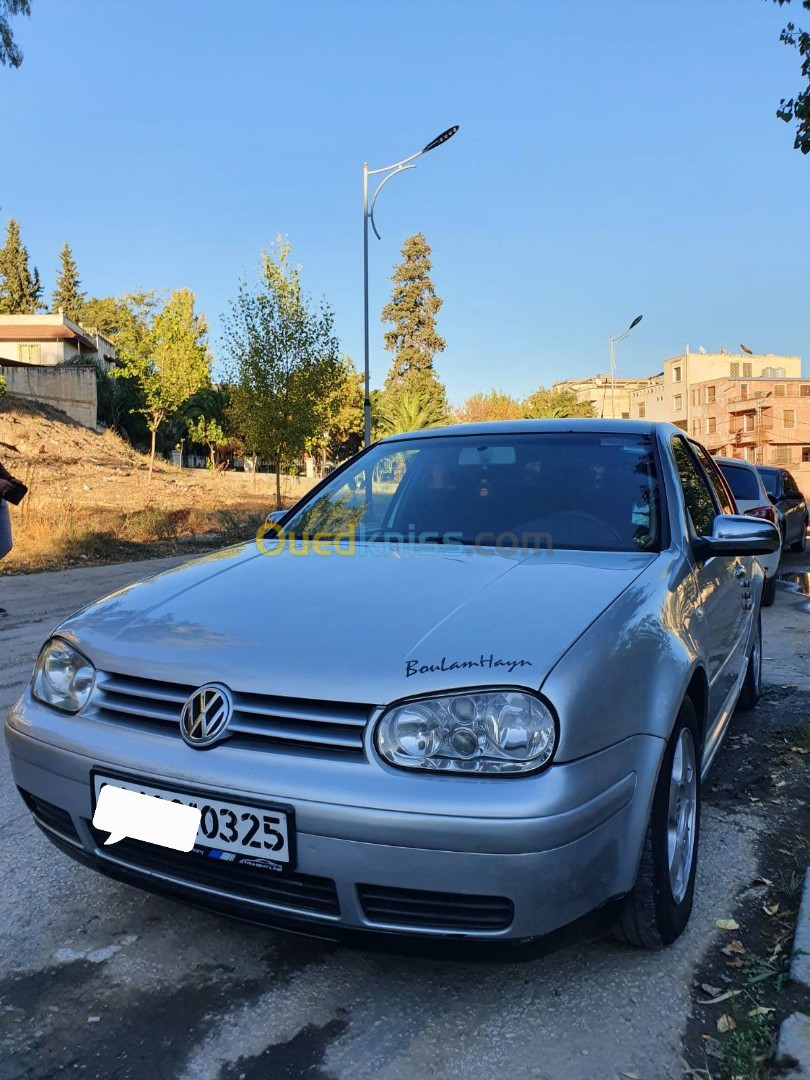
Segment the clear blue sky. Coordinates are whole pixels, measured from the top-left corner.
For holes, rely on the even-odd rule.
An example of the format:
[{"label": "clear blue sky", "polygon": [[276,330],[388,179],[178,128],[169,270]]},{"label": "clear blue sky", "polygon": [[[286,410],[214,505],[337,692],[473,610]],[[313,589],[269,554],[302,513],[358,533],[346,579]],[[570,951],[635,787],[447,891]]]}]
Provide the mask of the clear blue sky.
[{"label": "clear blue sky", "polygon": [[25,58],[20,70],[0,69],[0,223],[14,215],[50,295],[61,245],[70,241],[87,291],[101,295],[142,287],[191,287],[211,321],[214,346],[230,296],[278,232],[288,235],[309,292],[329,298],[345,350],[362,365],[362,161],[379,166],[409,154],[452,123],[462,125],[458,136],[388,185],[377,207],[382,240],[371,248],[373,382],[380,385],[388,363],[378,317],[403,238],[422,229],[434,249],[434,280],[444,301],[439,325],[449,345],[437,363],[453,401],[491,385],[521,396],[543,383],[607,369],[608,338],[641,312],[645,319],[620,349],[619,375],[649,375],[685,346],[797,353],[810,358],[807,252],[810,227],[810,160],[792,149],[793,132],[773,116],[780,98],[800,89],[798,57],[777,40],[790,11],[759,0],[529,0],[521,2],[281,0],[32,0],[32,18],[14,20]]}]

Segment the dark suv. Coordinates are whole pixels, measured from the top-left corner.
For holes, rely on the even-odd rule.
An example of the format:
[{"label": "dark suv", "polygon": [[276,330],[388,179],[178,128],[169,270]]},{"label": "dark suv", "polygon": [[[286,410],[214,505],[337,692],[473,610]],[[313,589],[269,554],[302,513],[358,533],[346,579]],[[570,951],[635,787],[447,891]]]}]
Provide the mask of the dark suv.
[{"label": "dark suv", "polygon": [[808,526],[808,505],[793,476],[788,470],[777,467],[757,466],[770,500],[776,507],[779,512],[781,529],[783,540],[783,550],[789,546],[794,552],[804,552],[806,545],[806,534]]}]

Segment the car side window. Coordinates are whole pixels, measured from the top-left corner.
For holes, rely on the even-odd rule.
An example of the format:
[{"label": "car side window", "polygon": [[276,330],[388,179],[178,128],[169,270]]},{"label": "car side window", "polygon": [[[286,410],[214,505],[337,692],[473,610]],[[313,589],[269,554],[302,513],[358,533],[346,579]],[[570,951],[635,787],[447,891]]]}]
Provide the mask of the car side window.
[{"label": "car side window", "polygon": [[672,452],[678,472],[686,506],[694,531],[699,536],[711,536],[714,520],[718,513],[713,496],[707,480],[699,468],[684,439],[675,436],[672,441]]},{"label": "car side window", "polygon": [[727,485],[717,465],[704,448],[699,443],[689,442],[704,469],[707,475],[722,513],[733,515],[737,513],[736,507],[727,489]]},{"label": "car side window", "polygon": [[789,498],[794,499],[800,497],[800,492],[797,484],[791,473],[784,471],[783,474],[783,483],[785,495]]}]

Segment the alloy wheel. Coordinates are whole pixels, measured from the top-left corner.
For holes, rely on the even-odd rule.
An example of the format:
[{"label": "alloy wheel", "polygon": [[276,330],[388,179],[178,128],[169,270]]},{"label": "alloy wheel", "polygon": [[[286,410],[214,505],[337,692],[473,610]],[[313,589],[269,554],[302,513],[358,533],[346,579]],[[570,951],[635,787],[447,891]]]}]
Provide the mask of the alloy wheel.
[{"label": "alloy wheel", "polygon": [[698,776],[694,741],[689,728],[683,728],[679,734],[672,763],[667,828],[667,848],[670,886],[675,903],[680,903],[688,889],[694,858]]}]

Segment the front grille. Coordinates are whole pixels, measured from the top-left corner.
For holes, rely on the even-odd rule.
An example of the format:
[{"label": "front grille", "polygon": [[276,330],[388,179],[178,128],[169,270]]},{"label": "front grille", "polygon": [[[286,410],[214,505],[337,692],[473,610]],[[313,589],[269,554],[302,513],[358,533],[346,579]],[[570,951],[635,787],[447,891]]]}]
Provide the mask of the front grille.
[{"label": "front grille", "polygon": [[[295,699],[232,691],[234,712],[229,728],[229,742],[257,748],[283,747],[298,748],[306,752],[363,756],[363,734],[371,706],[365,705]],[[184,703],[198,687],[99,671],[87,715],[126,727],[149,728],[180,739],[179,722]]]},{"label": "front grille", "polygon": [[133,867],[147,870],[188,883],[216,889],[231,895],[287,908],[296,911],[306,911],[337,917],[340,913],[335,883],[331,879],[296,873],[280,874],[270,870],[247,866],[193,853],[185,853],[130,839],[121,840],[112,848],[102,846],[108,834],[96,830],[87,822],[102,855],[122,861]]},{"label": "front grille", "polygon": [[506,898],[403,889],[361,884],[357,888],[364,915],[370,922],[455,931],[496,931],[506,929],[513,921],[514,911],[512,902]]},{"label": "front grille", "polygon": [[20,793],[25,803],[34,816],[36,821],[54,832],[76,844],[81,843],[70,814],[65,810],[33,795],[19,788]]}]

